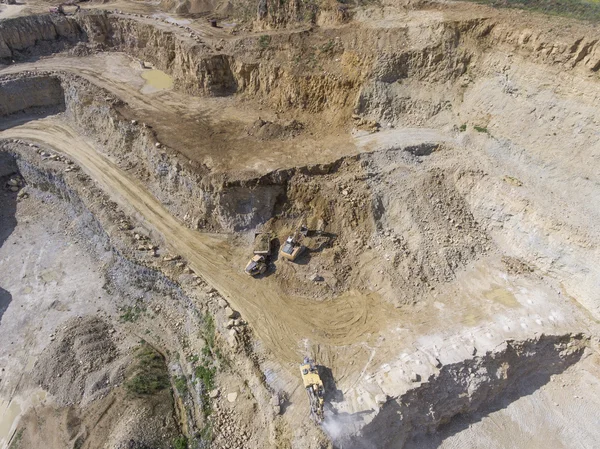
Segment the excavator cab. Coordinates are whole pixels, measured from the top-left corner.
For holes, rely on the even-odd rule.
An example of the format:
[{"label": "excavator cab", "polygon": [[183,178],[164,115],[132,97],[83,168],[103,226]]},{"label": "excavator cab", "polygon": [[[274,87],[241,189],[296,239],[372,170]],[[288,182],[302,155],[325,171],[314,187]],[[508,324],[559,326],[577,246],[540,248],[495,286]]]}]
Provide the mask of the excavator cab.
[{"label": "excavator cab", "polygon": [[305,225],[301,224],[294,233],[293,235],[290,235],[282,246],[280,250],[280,256],[285,259],[293,261],[302,253],[305,248],[302,244],[302,240],[306,237],[308,233],[308,229]]},{"label": "excavator cab", "polygon": [[303,362],[300,366],[300,370],[303,381],[309,400],[311,415],[315,422],[319,424],[324,420],[324,387],[317,368],[314,361],[308,357],[305,357]]}]

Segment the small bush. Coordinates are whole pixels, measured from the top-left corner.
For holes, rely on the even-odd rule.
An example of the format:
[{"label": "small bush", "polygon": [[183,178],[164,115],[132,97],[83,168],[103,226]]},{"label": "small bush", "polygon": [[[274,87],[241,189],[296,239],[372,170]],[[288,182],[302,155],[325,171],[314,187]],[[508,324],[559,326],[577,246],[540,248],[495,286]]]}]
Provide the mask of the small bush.
[{"label": "small bush", "polygon": [[488,129],[486,127],[474,126],[474,128],[477,132],[489,134]]},{"label": "small bush", "polygon": [[459,131],[462,132],[466,131],[467,126],[466,124],[462,124],[459,128]]}]

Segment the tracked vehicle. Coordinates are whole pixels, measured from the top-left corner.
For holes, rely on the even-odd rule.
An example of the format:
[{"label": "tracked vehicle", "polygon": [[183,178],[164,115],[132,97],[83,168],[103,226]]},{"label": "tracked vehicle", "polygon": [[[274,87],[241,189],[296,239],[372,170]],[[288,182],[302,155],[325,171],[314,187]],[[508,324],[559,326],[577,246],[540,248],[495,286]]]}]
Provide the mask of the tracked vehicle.
[{"label": "tracked vehicle", "polygon": [[300,366],[300,370],[302,378],[309,400],[312,418],[319,424],[324,420],[324,387],[316,366],[313,360],[305,356],[303,363]]}]

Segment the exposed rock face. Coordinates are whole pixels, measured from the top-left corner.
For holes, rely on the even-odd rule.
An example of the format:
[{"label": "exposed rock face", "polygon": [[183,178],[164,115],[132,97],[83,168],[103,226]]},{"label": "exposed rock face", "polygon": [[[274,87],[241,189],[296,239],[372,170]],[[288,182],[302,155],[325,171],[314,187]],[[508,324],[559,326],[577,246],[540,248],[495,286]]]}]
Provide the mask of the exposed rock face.
[{"label": "exposed rock face", "polygon": [[0,59],[15,59],[28,54],[42,54],[62,50],[85,38],[84,31],[74,18],[56,15],[42,15],[14,18],[0,21]]},{"label": "exposed rock face", "polygon": [[369,442],[380,448],[401,448],[410,439],[425,433],[435,432],[438,427],[450,421],[454,416],[468,414],[486,408],[493,408],[496,398],[518,396],[535,389],[549,381],[551,376],[563,371],[581,358],[589,342],[589,338],[580,334],[576,335],[545,336],[525,341],[508,341],[498,350],[466,361],[442,367],[437,375],[433,375],[418,387],[410,390],[405,394],[386,403],[372,422],[363,428],[360,442],[356,441],[351,447],[357,448],[370,447]]},{"label": "exposed rock face", "polygon": [[0,82],[0,116],[4,116],[19,112],[28,111],[32,109],[39,109],[46,108],[51,109],[54,113],[64,109],[64,96],[59,77],[32,76],[32,77],[22,78]]}]

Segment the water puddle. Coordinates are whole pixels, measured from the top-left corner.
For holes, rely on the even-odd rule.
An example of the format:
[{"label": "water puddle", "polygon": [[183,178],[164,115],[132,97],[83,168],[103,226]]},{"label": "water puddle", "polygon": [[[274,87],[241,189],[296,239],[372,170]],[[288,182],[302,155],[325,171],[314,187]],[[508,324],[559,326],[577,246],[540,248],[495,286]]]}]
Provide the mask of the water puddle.
[{"label": "water puddle", "polygon": [[154,69],[143,71],[141,76],[146,82],[144,86],[142,87],[141,92],[147,94],[157,92],[164,90],[168,90],[172,89],[173,85],[173,80],[171,76],[160,70]]},{"label": "water puddle", "polygon": [[494,288],[484,293],[485,298],[511,308],[515,308],[520,306],[520,303],[516,299],[513,293],[503,288]]}]

